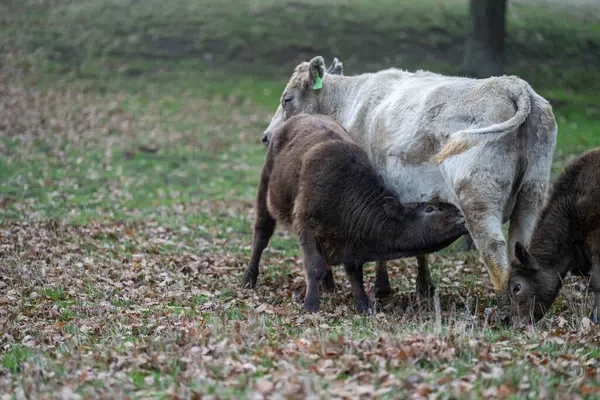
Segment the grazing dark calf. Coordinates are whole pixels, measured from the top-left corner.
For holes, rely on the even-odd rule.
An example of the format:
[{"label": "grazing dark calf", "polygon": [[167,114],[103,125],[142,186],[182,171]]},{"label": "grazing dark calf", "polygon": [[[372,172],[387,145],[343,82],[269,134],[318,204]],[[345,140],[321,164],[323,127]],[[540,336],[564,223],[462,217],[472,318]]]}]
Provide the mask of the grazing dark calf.
[{"label": "grazing dark calf", "polygon": [[363,313],[369,311],[369,301],[363,286],[363,264],[370,261],[387,260],[433,252],[445,247],[467,232],[463,217],[457,208],[449,204],[434,205],[425,203],[400,204],[391,191],[385,188],[381,177],[375,172],[365,152],[352,140],[343,127],[328,117],[315,115],[300,114],[289,119],[274,132],[270,140],[257,194],[252,254],[244,279],[245,286],[255,287],[259,270],[259,260],[271,237],[278,221],[297,234],[302,252],[307,283],[304,307],[310,311],[318,311],[318,284],[326,275],[327,265],[343,264],[357,301],[357,309]]},{"label": "grazing dark calf", "polygon": [[515,250],[516,260],[511,266],[506,289],[511,299],[511,321],[515,326],[538,321],[552,305],[562,286],[562,281],[568,272],[589,277],[591,274],[591,288],[595,296],[591,319],[597,324],[600,308],[600,147],[585,153],[569,164],[553,186],[552,192],[546,205],[538,217],[528,250],[517,241]]}]

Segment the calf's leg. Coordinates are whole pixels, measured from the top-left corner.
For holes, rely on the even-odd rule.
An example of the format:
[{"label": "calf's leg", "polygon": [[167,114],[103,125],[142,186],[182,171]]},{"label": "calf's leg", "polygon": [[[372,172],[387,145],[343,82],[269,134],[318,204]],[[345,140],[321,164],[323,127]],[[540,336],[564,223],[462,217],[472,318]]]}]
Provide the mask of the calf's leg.
[{"label": "calf's leg", "polygon": [[365,315],[369,314],[370,306],[369,300],[364,287],[364,283],[363,264],[358,265],[354,262],[344,262],[345,271],[351,285],[354,297],[357,301],[356,308],[361,314]]},{"label": "calf's leg", "polygon": [[319,301],[318,286],[321,281],[326,275],[326,266],[325,261],[319,249],[314,231],[310,229],[299,229],[299,241],[303,257],[306,280],[306,291],[304,307],[307,311],[314,312],[318,311],[319,305]]},{"label": "calf's leg", "polygon": [[391,285],[390,284],[387,265],[387,261],[376,261],[376,275],[374,287],[374,291],[375,297],[379,299],[384,298],[388,296],[392,293]]},{"label": "calf's leg", "polygon": [[[435,290],[435,286],[431,278],[428,266],[427,255],[416,256],[418,267],[418,271],[416,283],[416,290],[421,296],[428,297],[432,297]],[[386,261],[378,261],[376,264],[376,275],[374,289],[375,293],[375,297],[380,299],[388,296],[392,293]]]},{"label": "calf's leg", "polygon": [[330,292],[334,292],[335,288],[335,283],[331,267],[332,266],[328,265],[326,267],[326,273],[322,281],[322,284],[325,291]]},{"label": "calf's leg", "polygon": [[[259,271],[259,261],[264,250],[267,246],[274,232],[276,225],[276,221],[268,212],[266,201],[266,186],[261,183],[257,197],[257,214],[254,226],[252,251],[250,262],[247,267],[243,282],[244,287],[249,288],[255,288]],[[261,190],[264,185],[264,190]]]}]

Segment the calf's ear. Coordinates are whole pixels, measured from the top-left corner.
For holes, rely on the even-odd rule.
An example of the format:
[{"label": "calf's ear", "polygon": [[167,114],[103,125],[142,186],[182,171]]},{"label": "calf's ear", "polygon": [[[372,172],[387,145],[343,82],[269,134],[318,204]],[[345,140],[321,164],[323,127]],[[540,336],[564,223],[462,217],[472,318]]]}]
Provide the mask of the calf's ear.
[{"label": "calf's ear", "polygon": [[324,60],[322,56],[318,56],[314,58],[309,62],[309,81],[312,87],[312,89],[317,90],[322,88],[322,78],[325,72],[325,64]]},{"label": "calf's ear", "polygon": [[390,196],[386,196],[384,199],[384,209],[388,216],[398,219],[402,219],[402,213],[404,208],[402,204],[398,200],[397,198]]},{"label": "calf's ear", "polygon": [[515,244],[515,255],[521,265],[523,269],[534,271],[538,269],[537,263],[531,254],[527,250],[523,244],[518,241]]}]

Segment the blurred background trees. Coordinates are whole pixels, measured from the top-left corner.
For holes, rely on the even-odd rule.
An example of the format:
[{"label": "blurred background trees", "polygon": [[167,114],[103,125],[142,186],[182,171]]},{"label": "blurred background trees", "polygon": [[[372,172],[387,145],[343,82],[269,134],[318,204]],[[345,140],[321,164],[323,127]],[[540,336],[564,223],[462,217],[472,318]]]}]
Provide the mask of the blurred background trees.
[{"label": "blurred background trees", "polygon": [[466,36],[463,68],[465,73],[470,76],[483,78],[491,76],[495,76],[502,75],[504,70],[504,45],[506,33],[506,22],[507,0],[469,0],[469,16],[467,38]]}]

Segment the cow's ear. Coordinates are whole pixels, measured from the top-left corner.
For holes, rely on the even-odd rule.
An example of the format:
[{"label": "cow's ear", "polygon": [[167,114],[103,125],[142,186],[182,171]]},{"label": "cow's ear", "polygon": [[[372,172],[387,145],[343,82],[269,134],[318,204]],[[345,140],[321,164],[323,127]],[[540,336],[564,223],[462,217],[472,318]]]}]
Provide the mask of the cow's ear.
[{"label": "cow's ear", "polygon": [[325,72],[325,64],[324,60],[322,56],[318,56],[314,58],[309,62],[309,82],[313,90],[318,90],[322,88],[322,79]]},{"label": "cow's ear", "polygon": [[327,69],[327,73],[329,74],[336,75],[343,75],[343,64],[336,56],[333,60],[332,65]]}]

